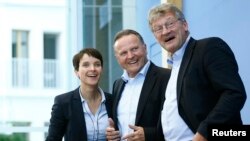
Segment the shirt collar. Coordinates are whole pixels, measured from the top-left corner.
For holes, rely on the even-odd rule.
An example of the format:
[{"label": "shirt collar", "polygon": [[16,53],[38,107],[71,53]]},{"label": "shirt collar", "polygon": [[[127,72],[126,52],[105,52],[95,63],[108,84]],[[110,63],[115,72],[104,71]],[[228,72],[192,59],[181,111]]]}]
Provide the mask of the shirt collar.
[{"label": "shirt collar", "polygon": [[[134,78],[139,77],[137,76],[141,75],[145,77],[147,72],[150,65],[150,61],[147,61],[147,62],[139,72]],[[124,79],[122,80],[126,82],[131,79],[128,75],[128,74],[126,70],[124,70],[122,75],[121,78]]]},{"label": "shirt collar", "polygon": [[[99,87],[98,88],[99,93],[100,92],[102,99],[101,101],[102,103],[106,101],[106,98],[105,98],[103,90]],[[81,100],[82,103],[86,101],[82,96],[82,93],[80,87],[79,88],[79,92]]]},{"label": "shirt collar", "polygon": [[180,49],[175,52],[172,56],[172,60],[175,62],[176,61],[180,61],[182,58],[184,54],[185,50],[187,46],[187,44],[190,39],[190,35],[189,35],[184,43]]}]

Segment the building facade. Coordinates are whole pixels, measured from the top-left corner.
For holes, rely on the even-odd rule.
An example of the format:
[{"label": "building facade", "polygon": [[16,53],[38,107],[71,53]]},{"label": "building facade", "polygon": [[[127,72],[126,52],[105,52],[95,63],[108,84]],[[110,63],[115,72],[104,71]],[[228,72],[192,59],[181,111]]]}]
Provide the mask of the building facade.
[{"label": "building facade", "polygon": [[70,66],[68,66],[68,58],[71,57],[67,52],[68,48],[67,32],[67,10],[68,8],[66,0],[57,0],[53,1],[47,0],[38,0],[34,1],[30,0],[0,0],[0,15],[1,19],[0,26],[1,40],[0,38],[1,54],[0,66],[1,64],[0,75],[0,137],[6,135],[11,135],[11,133],[18,133],[23,134],[27,141],[35,141],[44,140],[45,135],[49,121],[50,114],[54,96],[65,91],[70,88],[67,85],[68,78],[71,77],[68,72]]}]

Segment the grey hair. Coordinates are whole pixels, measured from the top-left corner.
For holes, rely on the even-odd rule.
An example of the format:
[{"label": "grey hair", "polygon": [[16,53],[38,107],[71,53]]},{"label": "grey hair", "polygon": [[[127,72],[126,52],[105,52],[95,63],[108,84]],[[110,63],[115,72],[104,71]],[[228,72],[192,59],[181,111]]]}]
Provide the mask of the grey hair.
[{"label": "grey hair", "polygon": [[163,3],[161,4],[156,6],[150,9],[148,16],[148,20],[150,28],[152,29],[152,23],[156,20],[163,16],[167,13],[173,13],[176,18],[182,21],[186,21],[185,18],[185,17],[181,10],[174,5],[169,3]]}]

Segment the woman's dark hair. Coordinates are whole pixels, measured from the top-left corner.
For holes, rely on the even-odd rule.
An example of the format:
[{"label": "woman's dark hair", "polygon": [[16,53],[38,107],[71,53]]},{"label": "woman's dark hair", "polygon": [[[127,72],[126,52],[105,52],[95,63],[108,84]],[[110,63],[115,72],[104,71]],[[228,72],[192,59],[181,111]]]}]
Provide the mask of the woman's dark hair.
[{"label": "woman's dark hair", "polygon": [[95,58],[96,58],[101,61],[101,65],[103,68],[103,59],[101,54],[97,49],[93,48],[85,48],[81,50],[76,54],[74,55],[73,59],[73,63],[74,69],[78,71],[79,67],[79,64],[81,59],[84,54],[86,54]]}]

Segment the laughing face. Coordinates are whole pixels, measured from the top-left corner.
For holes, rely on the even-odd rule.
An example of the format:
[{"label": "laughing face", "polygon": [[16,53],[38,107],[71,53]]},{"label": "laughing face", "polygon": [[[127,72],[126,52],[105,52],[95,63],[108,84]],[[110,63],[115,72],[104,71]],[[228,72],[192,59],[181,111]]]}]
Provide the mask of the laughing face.
[{"label": "laughing face", "polygon": [[173,14],[171,13],[166,13],[166,14],[160,17],[152,22],[152,29],[155,36],[158,41],[163,48],[169,52],[173,54],[175,52],[179,49],[180,49],[183,44],[185,41],[188,35],[188,27],[187,22],[180,19],[175,18]]},{"label": "laughing face", "polygon": [[94,57],[87,54],[84,54],[80,60],[79,65],[79,69],[75,71],[76,75],[78,76],[81,81],[82,84],[84,85],[93,86],[97,86],[99,81],[102,70],[102,65],[100,60]]},{"label": "laughing face", "polygon": [[114,46],[115,55],[121,67],[126,70],[130,78],[131,77],[135,77],[136,75],[146,63],[147,61],[147,56],[146,45],[140,42],[140,41],[137,36],[133,35],[135,34],[130,34],[122,37],[115,41]]}]

